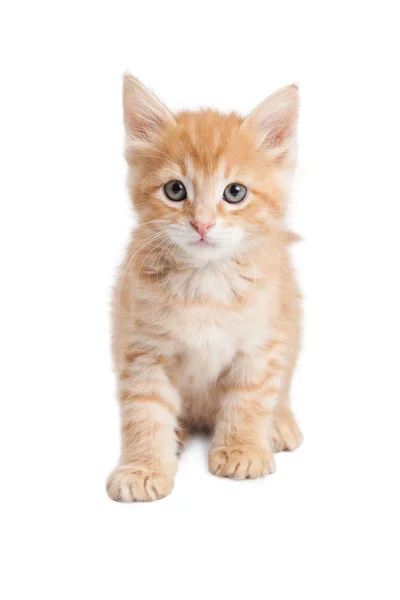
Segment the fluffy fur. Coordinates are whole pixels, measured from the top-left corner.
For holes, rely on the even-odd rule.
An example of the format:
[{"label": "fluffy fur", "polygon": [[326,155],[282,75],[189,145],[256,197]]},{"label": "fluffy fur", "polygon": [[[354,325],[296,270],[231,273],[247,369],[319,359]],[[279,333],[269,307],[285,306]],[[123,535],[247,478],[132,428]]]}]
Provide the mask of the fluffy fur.
[{"label": "fluffy fur", "polygon": [[[299,349],[300,300],[288,254],[288,246],[295,236],[287,231],[284,220],[294,165],[298,96],[297,86],[289,86],[276,92],[244,119],[235,114],[223,115],[215,111],[185,112],[174,115],[137,80],[127,75],[124,82],[124,116],[126,132],[126,157],[129,167],[129,188],[138,219],[116,287],[114,307],[114,357],[118,375],[122,428],[122,449],[120,463],[106,481],[110,498],[126,502],[155,500],[171,493],[178,462],[177,455],[191,429],[204,428],[213,433],[208,464],[212,474],[239,479],[256,478],[275,471],[273,451],[293,450],[301,443],[301,434],[289,406],[290,383]],[[236,181],[249,189],[245,200],[238,204],[230,204],[223,199],[224,187]],[[187,189],[187,200],[172,203],[162,189],[169,180],[181,180]],[[203,242],[189,221],[214,223]]]}]

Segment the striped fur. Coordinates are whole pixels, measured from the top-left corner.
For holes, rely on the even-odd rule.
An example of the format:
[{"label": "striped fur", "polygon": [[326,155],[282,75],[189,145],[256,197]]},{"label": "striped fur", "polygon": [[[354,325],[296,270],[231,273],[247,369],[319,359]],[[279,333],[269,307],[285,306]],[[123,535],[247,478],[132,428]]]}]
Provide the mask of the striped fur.
[{"label": "striped fur", "polygon": [[[120,389],[122,451],[119,465],[108,478],[107,489],[112,499],[123,501],[148,501],[163,497],[172,490],[178,455],[190,429],[203,427],[213,432],[208,466],[213,474],[240,479],[258,477],[275,471],[273,451],[296,449],[302,438],[289,406],[290,383],[299,348],[300,300],[289,259],[288,248],[294,236],[285,229],[284,219],[293,169],[298,96],[295,85],[278,91],[244,120],[235,114],[223,115],[211,110],[173,115],[140,83],[127,75],[124,87],[124,113],[127,136],[126,155],[129,167],[129,189],[140,222],[132,237],[114,294],[114,354]],[[188,198],[179,203],[168,201],[162,186],[171,179],[180,179],[187,189]],[[237,205],[224,202],[223,193],[225,186],[236,181],[249,189],[245,200]],[[210,242],[199,247],[191,219],[216,223],[207,235]]]}]

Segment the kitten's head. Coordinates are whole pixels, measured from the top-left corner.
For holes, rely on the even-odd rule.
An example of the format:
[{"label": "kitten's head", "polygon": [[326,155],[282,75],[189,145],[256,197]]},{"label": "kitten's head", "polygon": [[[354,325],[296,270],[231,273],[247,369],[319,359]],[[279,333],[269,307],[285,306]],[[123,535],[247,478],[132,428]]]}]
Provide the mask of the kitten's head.
[{"label": "kitten's head", "polygon": [[132,76],[126,75],[124,82],[124,119],[126,131],[126,156],[130,169],[130,188],[140,223],[146,225],[170,243],[171,251],[194,263],[218,260],[240,254],[256,238],[282,226],[295,158],[295,138],[298,108],[298,88],[294,85],[282,88],[264,101],[245,120],[235,114],[223,115],[215,111],[184,112],[174,115],[148,90]]}]

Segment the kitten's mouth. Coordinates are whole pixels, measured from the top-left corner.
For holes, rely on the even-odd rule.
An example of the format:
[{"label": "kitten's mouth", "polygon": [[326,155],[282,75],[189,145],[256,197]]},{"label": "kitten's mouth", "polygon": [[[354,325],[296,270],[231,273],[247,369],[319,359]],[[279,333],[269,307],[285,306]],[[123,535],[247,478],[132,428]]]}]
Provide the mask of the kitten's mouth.
[{"label": "kitten's mouth", "polygon": [[215,242],[213,242],[205,238],[200,238],[200,239],[196,241],[191,243],[192,246],[199,247],[214,247],[216,246]]}]

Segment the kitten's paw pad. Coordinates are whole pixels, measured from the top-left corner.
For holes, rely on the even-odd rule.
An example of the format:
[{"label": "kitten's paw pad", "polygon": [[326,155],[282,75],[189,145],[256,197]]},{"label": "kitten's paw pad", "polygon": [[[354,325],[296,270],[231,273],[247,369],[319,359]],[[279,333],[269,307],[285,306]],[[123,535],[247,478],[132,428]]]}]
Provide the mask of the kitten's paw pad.
[{"label": "kitten's paw pad", "polygon": [[291,412],[287,411],[276,415],[271,434],[271,443],[272,447],[275,452],[286,451],[293,451],[299,446],[300,446],[303,440],[303,436]]},{"label": "kitten's paw pad", "polygon": [[134,465],[121,465],[114,470],[107,479],[106,489],[108,494],[112,500],[123,502],[142,502],[158,500],[170,494],[173,488],[174,482],[171,476],[160,473],[151,473]]},{"label": "kitten's paw pad", "polygon": [[209,469],[214,475],[241,480],[248,478],[253,479],[261,477],[275,472],[275,465],[274,458],[271,452],[261,447],[249,446],[232,447],[227,446],[219,448],[212,449],[209,456]]}]

